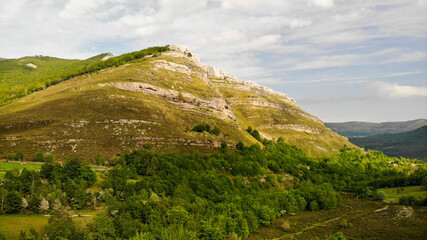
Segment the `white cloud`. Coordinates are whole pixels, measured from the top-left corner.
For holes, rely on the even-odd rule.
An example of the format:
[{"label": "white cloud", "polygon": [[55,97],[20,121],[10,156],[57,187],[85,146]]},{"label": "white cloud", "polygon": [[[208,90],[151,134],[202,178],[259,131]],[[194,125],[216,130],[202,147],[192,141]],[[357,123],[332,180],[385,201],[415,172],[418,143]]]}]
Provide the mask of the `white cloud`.
[{"label": "white cloud", "polygon": [[385,63],[398,63],[413,62],[422,61],[426,59],[427,54],[423,52],[418,51],[416,52],[406,53],[399,56],[390,60],[387,60],[383,62]]},{"label": "white cloud", "polygon": [[316,59],[308,61],[298,63],[286,69],[291,71],[298,70],[302,70],[317,69],[328,68],[346,66],[351,65],[356,63],[356,62],[360,57],[357,55],[353,54],[347,54],[349,55],[344,55],[322,56],[316,58]]},{"label": "white cloud", "polygon": [[335,3],[334,0],[311,0],[308,2],[316,6],[324,8],[329,8],[334,7]]},{"label": "white cloud", "polygon": [[402,86],[395,83],[386,82],[382,81],[376,81],[368,84],[365,88],[365,92],[370,96],[378,98],[386,98],[393,99],[413,97],[427,97],[427,87]]}]

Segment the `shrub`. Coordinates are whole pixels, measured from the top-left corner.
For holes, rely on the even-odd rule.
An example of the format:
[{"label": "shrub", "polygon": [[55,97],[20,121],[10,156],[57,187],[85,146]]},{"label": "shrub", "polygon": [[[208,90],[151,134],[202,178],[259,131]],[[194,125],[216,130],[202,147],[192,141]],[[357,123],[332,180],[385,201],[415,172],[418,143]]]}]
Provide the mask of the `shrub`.
[{"label": "shrub", "polygon": [[319,210],[319,203],[318,205],[317,201],[314,200],[310,202],[310,210],[315,211]]},{"label": "shrub", "polygon": [[239,150],[243,150],[244,149],[244,145],[240,140],[236,145],[236,149]]},{"label": "shrub", "polygon": [[290,231],[291,230],[291,226],[289,222],[289,221],[286,220],[282,223],[281,228],[286,231]]},{"label": "shrub", "polygon": [[206,125],[204,124],[200,124],[196,125],[195,127],[193,127],[192,131],[198,132],[202,132],[206,131]]},{"label": "shrub", "polygon": [[211,131],[210,133],[217,136],[220,134],[221,130],[217,127],[215,126]]},{"label": "shrub", "polygon": [[261,137],[259,131],[255,129],[256,130],[253,130],[251,134],[256,140],[261,141]]},{"label": "shrub", "polygon": [[22,161],[24,157],[23,153],[19,151],[19,153],[18,151],[15,155],[15,160]]},{"label": "shrub", "polygon": [[385,200],[387,198],[386,194],[382,191],[378,191],[378,192],[375,197],[377,201],[378,200],[382,201]]},{"label": "shrub", "polygon": [[328,240],[346,240],[345,235],[341,232],[337,232],[335,233],[328,238]]},{"label": "shrub", "polygon": [[276,175],[267,175],[266,180],[268,182],[274,187],[278,186],[278,181]]},{"label": "shrub", "polygon": [[41,152],[37,152],[39,153],[36,153],[34,161],[35,160],[37,162],[44,162],[44,157],[42,153]]}]

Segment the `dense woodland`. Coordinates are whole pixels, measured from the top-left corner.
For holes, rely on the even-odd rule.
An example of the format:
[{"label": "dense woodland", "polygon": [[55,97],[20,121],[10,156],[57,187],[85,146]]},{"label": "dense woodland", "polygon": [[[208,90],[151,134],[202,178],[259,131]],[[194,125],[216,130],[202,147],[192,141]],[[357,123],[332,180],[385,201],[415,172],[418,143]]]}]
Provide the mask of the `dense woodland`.
[{"label": "dense woodland", "polygon": [[[147,150],[138,151],[120,156],[115,162],[115,166],[97,178],[89,166],[76,159],[71,159],[62,165],[49,158],[39,172],[27,170],[7,172],[0,187],[0,200],[2,214],[48,212],[52,215],[43,235],[34,230],[21,233],[21,239],[42,239],[46,236],[50,239],[234,239],[246,236],[261,225],[270,225],[278,216],[301,212],[333,209],[341,203],[341,191],[356,193],[358,197],[365,197],[381,199],[382,195],[376,188],[416,185],[426,182],[427,168],[425,163],[402,158],[400,159],[388,157],[377,151],[362,152],[362,150],[344,147],[340,155],[324,158],[312,158],[296,147],[287,144],[281,138],[276,142],[264,140],[264,149],[257,145],[247,147],[239,143],[236,150],[229,150],[224,143],[215,153],[202,156],[197,151],[192,154],[174,153],[157,154]],[[106,210],[99,214],[89,226],[83,229],[78,229],[66,213],[66,209],[98,208],[102,207]],[[416,204],[426,204],[425,200]],[[93,187],[99,183],[100,188]]]}]

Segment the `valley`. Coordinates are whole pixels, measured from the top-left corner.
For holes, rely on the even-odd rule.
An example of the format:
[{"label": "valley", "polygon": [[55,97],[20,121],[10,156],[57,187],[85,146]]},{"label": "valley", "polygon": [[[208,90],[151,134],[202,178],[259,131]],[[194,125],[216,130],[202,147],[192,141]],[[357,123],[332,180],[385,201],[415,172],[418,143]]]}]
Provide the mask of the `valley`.
[{"label": "valley", "polygon": [[421,160],[388,156],[378,151],[365,150],[354,145],[345,137],[325,126],[321,120],[301,109],[291,97],[253,82],[240,80],[233,75],[202,63],[197,56],[181,45],[150,48],[105,59],[94,57],[95,61],[81,68],[69,68],[70,72],[49,82],[44,78],[38,78],[44,87],[15,98],[0,108],[0,159],[0,201],[0,239],[40,240],[45,239],[178,239],[337,239],[376,239],[384,237],[392,239],[420,239],[426,234],[427,164]]}]

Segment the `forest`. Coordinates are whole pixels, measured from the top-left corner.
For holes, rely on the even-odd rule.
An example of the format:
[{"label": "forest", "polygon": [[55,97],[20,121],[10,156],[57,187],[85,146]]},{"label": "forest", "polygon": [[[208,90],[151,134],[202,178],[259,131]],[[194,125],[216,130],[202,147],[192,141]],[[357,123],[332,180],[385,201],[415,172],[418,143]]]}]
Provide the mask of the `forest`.
[{"label": "forest", "polygon": [[[399,187],[425,184],[427,180],[427,166],[424,162],[403,158],[391,158],[378,151],[363,151],[359,149],[344,147],[338,156],[319,158],[309,157],[301,150],[280,140],[276,141],[263,140],[263,149],[257,144],[245,147],[240,141],[236,149],[229,149],[225,143],[214,153],[203,155],[196,151],[191,154],[179,153],[156,153],[147,149],[119,155],[114,162],[114,166],[104,173],[96,173],[83,161],[72,157],[62,165],[49,157],[39,170],[8,171],[0,185],[1,214],[20,214],[47,213],[51,215],[47,225],[42,231],[22,231],[20,239],[235,239],[246,237],[260,226],[267,226],[280,216],[302,212],[334,209],[342,203],[340,192],[353,192],[357,198],[381,199],[383,193],[377,189],[385,187]],[[69,209],[96,209],[104,209],[84,228],[77,227],[65,211]],[[426,206],[427,198],[410,203]]]}]

